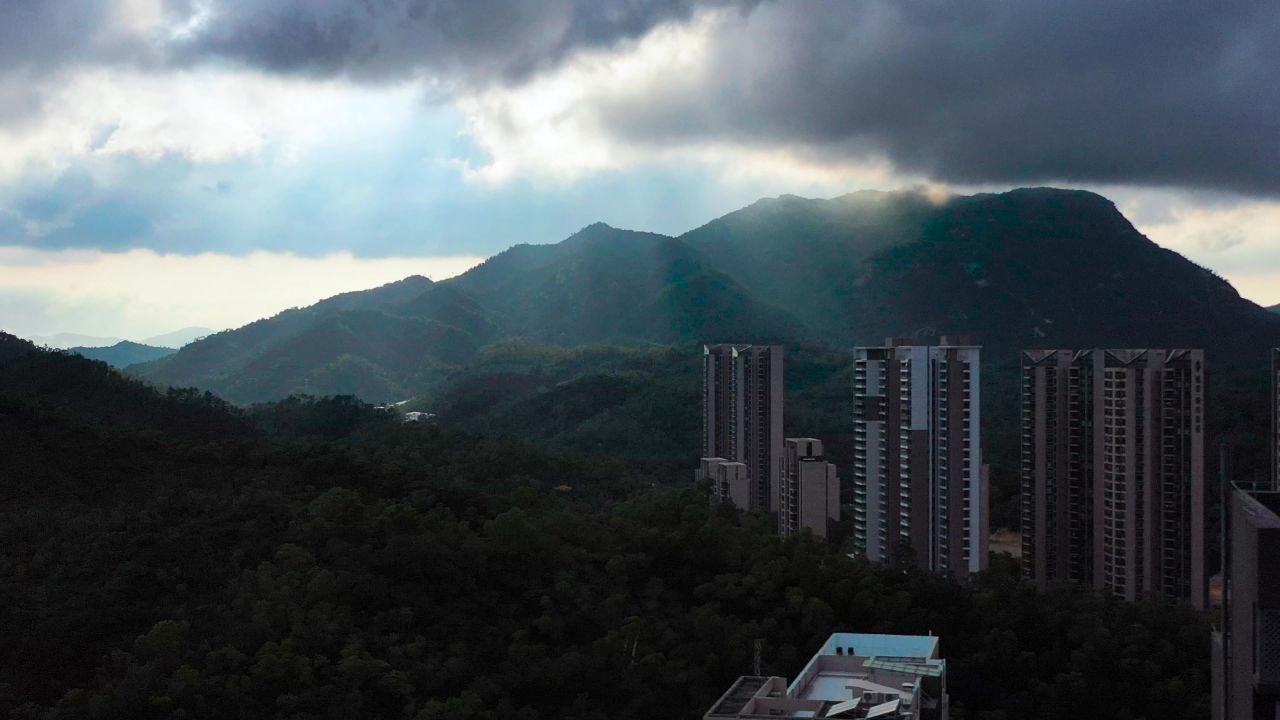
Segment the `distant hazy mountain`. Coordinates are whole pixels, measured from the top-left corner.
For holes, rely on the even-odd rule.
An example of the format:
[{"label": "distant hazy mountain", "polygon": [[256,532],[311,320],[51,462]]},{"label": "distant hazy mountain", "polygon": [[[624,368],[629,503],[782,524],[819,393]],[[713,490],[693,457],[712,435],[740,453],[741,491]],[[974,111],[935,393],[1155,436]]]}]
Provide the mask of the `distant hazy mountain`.
[{"label": "distant hazy mountain", "polygon": [[1274,313],[1280,313],[1280,304],[1277,304],[1272,306],[1268,308],[1268,310]]},{"label": "distant hazy mountain", "polygon": [[47,336],[34,336],[27,338],[34,344],[56,349],[109,348],[126,341],[132,344],[162,348],[177,349],[197,339],[215,332],[208,328],[193,326],[171,332],[145,338],[138,343],[111,336],[94,336],[75,333],[59,333]]},{"label": "distant hazy mountain", "polygon": [[178,330],[142,339],[141,344],[164,348],[170,348],[175,349],[180,348],[199,338],[212,334],[213,330],[203,327],[194,326],[182,328]]},{"label": "distant hazy mountain", "polygon": [[114,345],[107,347],[77,347],[69,348],[68,352],[80,355],[95,360],[100,360],[116,368],[123,368],[134,364],[153,361],[176,352],[174,348],[164,347],[159,347],[127,341],[122,341]]},{"label": "distant hazy mountain", "polygon": [[120,343],[124,339],[116,337],[106,337],[85,335],[76,333],[59,333],[48,336],[33,336],[28,339],[34,344],[54,349],[69,349],[75,347],[92,347],[96,348],[107,347]]},{"label": "distant hazy mountain", "polygon": [[417,394],[448,373],[469,363],[478,347],[515,337],[551,344],[801,340],[842,348],[858,342],[880,342],[886,335],[953,333],[972,334],[993,360],[1013,365],[1022,346],[1205,346],[1216,361],[1248,361],[1280,341],[1280,318],[1241,298],[1223,279],[1143,237],[1108,200],[1093,193],[1042,188],[932,200],[916,192],[858,193],[824,201],[785,196],[760,201],[676,238],[594,224],[555,245],[517,245],[456,278],[437,283],[417,277],[368,291],[349,293],[206,338],[173,355],[132,370],[153,383],[206,387],[237,401],[265,400],[294,392],[357,393],[369,400],[392,400]]}]

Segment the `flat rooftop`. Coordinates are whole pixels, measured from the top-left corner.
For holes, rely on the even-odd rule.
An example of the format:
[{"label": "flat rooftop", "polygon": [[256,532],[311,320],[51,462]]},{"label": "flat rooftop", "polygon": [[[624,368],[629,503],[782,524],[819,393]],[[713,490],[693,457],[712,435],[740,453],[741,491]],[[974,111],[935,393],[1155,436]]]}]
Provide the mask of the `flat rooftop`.
[{"label": "flat rooftop", "polygon": [[939,657],[939,646],[937,637],[846,633],[832,634],[788,687],[782,677],[743,676],[730,687],[703,718],[776,718],[780,720],[837,717],[917,717],[921,707],[945,707],[945,661]]}]

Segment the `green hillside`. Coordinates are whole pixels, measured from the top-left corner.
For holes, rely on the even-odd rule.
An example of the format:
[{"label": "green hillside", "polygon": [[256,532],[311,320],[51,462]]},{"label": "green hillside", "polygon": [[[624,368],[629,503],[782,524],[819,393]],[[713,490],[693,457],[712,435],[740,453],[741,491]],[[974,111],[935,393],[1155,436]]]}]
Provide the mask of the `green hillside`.
[{"label": "green hillside", "polygon": [[352,394],[377,403],[418,397],[415,406],[465,427],[516,436],[563,450],[583,451],[606,446],[626,461],[689,464],[697,454],[699,341],[782,342],[788,346],[787,431],[824,437],[837,463],[849,460],[847,348],[859,343],[880,343],[885,336],[967,334],[983,345],[985,454],[993,469],[996,525],[1015,524],[1018,462],[1018,357],[1024,347],[1091,346],[1199,347],[1206,349],[1211,368],[1210,443],[1231,440],[1242,473],[1261,472],[1266,408],[1254,387],[1266,368],[1268,348],[1280,345],[1280,317],[1240,297],[1226,281],[1141,235],[1108,200],[1090,192],[1036,188],[939,200],[915,192],[857,193],[824,201],[784,196],[762,200],[676,238],[593,225],[555,245],[517,245],[458,277],[437,283],[416,276],[372,291],[350,293],[210,337],[130,372],[154,384],[204,387],[239,403],[261,402],[295,393]]},{"label": "green hillside", "polygon": [[[1241,297],[1226,281],[1143,237],[1108,200],[1092,193],[1039,188],[934,201],[914,192],[856,193],[827,201],[788,196],[760,201],[676,238],[593,225],[555,245],[513,247],[459,277],[439,283],[416,277],[369,291],[346,294],[194,343],[173,356],[136,369],[138,375],[154,383],[205,386],[239,402],[264,401],[313,387],[384,401],[431,390],[450,368],[465,366],[488,343],[515,338],[568,346],[585,343],[660,344],[705,340],[817,342],[839,349],[893,335],[970,334],[987,348],[988,360],[1000,366],[1016,360],[1018,349],[1040,346],[1204,346],[1214,364],[1255,364],[1251,357],[1280,339],[1280,319]],[[346,341],[320,342],[317,333],[335,330]],[[339,314],[358,311],[366,313],[343,321]]]}]

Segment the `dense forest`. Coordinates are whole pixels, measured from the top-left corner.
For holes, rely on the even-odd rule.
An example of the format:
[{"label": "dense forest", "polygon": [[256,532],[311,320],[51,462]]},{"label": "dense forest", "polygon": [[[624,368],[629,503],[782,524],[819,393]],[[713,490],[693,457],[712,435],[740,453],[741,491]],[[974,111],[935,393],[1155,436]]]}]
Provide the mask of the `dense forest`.
[{"label": "dense forest", "polygon": [[698,717],[736,676],[750,671],[754,641],[763,640],[765,672],[791,676],[832,630],[938,634],[949,666],[955,718],[1201,718],[1207,714],[1208,625],[1192,611],[1166,603],[1125,604],[1065,584],[1040,595],[1023,583],[1007,557],[967,587],[945,577],[868,565],[806,535],[780,542],[767,519],[709,505],[705,488],[691,485],[687,471],[599,456],[567,442],[536,447],[514,438],[431,424],[406,424],[353,398],[297,398],[238,410],[201,391],[156,392],[88,359],[39,351],[0,334],[0,715],[16,718],[583,718]]}]

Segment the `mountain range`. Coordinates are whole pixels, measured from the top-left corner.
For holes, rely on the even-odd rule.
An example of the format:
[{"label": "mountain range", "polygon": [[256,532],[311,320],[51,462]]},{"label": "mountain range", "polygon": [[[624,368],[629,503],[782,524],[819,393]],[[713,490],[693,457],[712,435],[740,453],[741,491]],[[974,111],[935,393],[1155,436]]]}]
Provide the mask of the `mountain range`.
[{"label": "mountain range", "polygon": [[72,347],[66,351],[91,359],[100,360],[116,368],[122,368],[132,365],[152,361],[169,355],[175,352],[173,348],[148,345],[123,340],[113,345],[105,347]]},{"label": "mountain range", "polygon": [[130,369],[137,376],[156,384],[204,387],[236,402],[264,401],[294,393],[355,394],[374,402],[420,395],[469,362],[488,344],[515,338],[552,345],[681,343],[704,340],[815,342],[837,347],[879,342],[888,335],[968,334],[987,347],[988,356],[1015,364],[1020,347],[1075,346],[1205,346],[1216,361],[1235,362],[1280,342],[1280,317],[1241,297],[1224,279],[1143,237],[1107,198],[1085,191],[1033,188],[936,200],[918,192],[859,192],[823,201],[785,195],[757,202],[675,238],[593,224],[555,245],[517,245],[457,277],[437,283],[419,275],[370,290],[341,295],[194,342],[172,355]]},{"label": "mountain range", "polygon": [[145,338],[136,343],[117,337],[109,337],[69,333],[62,333],[46,336],[33,336],[26,338],[37,345],[57,349],[106,348],[125,342],[162,348],[177,349],[214,332],[210,328],[192,326]]}]

